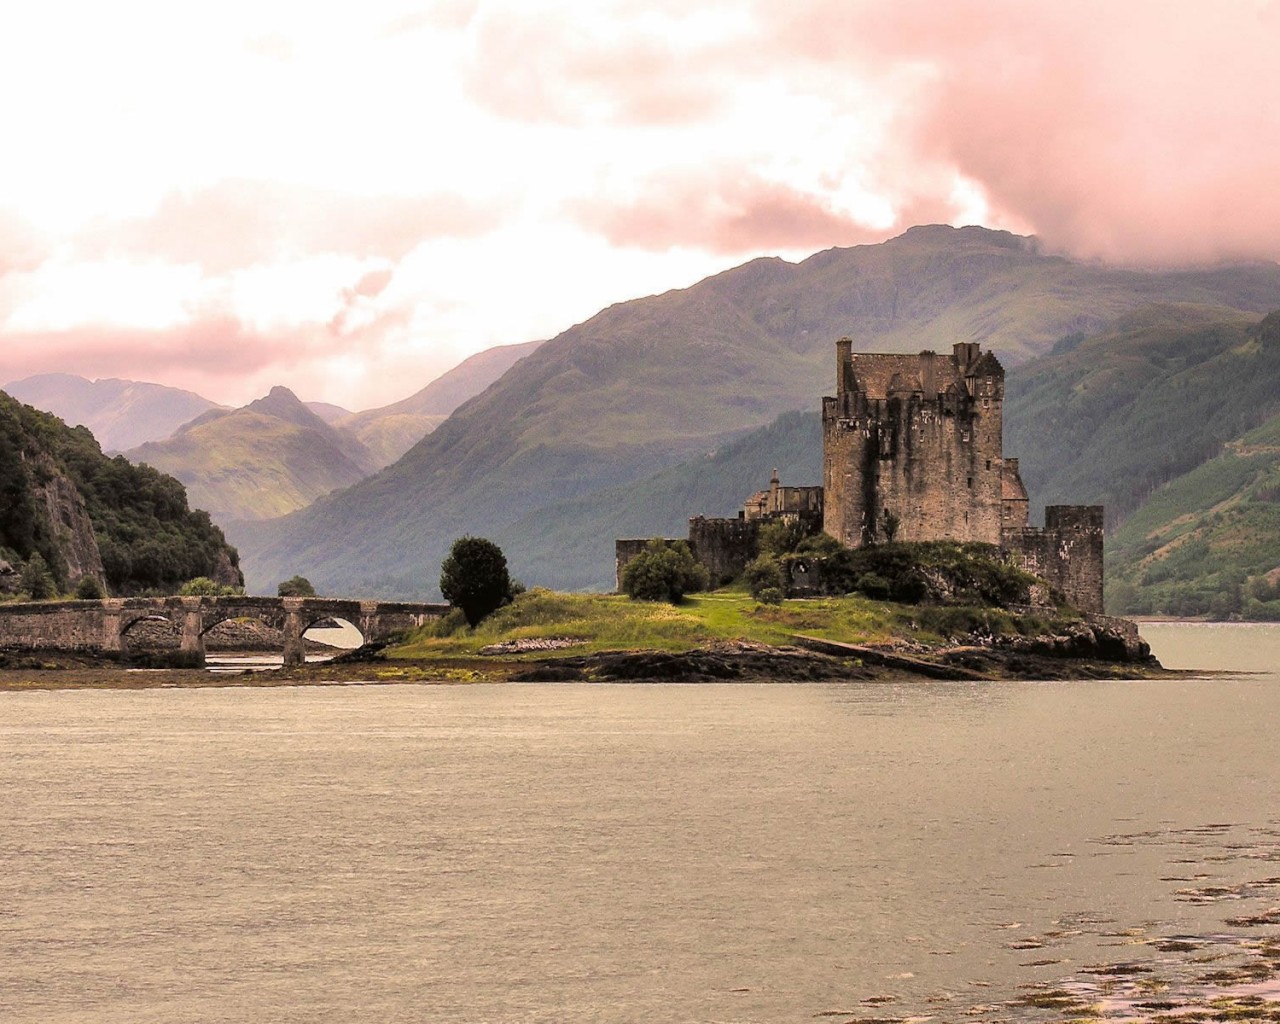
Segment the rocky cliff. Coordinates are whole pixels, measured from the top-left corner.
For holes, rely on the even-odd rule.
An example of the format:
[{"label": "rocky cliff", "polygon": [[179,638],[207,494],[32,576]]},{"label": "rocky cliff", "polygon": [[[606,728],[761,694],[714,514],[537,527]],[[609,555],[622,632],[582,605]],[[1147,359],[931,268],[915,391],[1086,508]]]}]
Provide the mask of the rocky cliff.
[{"label": "rocky cliff", "polygon": [[0,562],[10,566],[2,589],[12,591],[24,568],[45,563],[53,590],[65,593],[89,577],[116,594],[128,594],[151,590],[172,591],[188,579],[205,575],[232,586],[242,582],[237,554],[205,512],[189,509],[185,490],[177,480],[149,468],[133,465],[122,457],[107,458],[86,427],[71,428],[56,417],[26,406],[0,391]]}]

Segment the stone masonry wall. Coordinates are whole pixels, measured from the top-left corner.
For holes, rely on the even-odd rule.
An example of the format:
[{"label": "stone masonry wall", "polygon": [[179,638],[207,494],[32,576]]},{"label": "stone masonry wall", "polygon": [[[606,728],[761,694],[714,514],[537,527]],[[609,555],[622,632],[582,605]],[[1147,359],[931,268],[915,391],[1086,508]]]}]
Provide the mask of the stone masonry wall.
[{"label": "stone masonry wall", "polygon": [[762,520],[731,519],[719,518],[711,519],[699,516],[691,519],[689,529],[689,543],[695,558],[708,569],[712,587],[718,587],[740,575],[748,563],[757,556],[759,532]]},{"label": "stone masonry wall", "polygon": [[19,650],[54,650],[89,653],[100,653],[107,650],[105,632],[106,616],[99,602],[65,602],[57,604],[28,604],[9,606],[0,617],[0,649]]},{"label": "stone masonry wall", "polygon": [[1044,578],[1081,612],[1100,614],[1104,613],[1103,590],[1103,506],[1048,506],[1045,528],[1006,529],[1000,543],[1020,567]]},{"label": "stone masonry wall", "polygon": [[896,539],[906,541],[949,539],[999,544],[1001,526],[1001,456],[999,400],[986,399],[991,405],[986,411],[966,397],[946,396],[930,399],[917,393],[874,400],[854,392],[824,400],[824,484],[826,488],[824,530],[848,546],[859,546],[885,538],[882,525],[887,511],[899,517]]}]

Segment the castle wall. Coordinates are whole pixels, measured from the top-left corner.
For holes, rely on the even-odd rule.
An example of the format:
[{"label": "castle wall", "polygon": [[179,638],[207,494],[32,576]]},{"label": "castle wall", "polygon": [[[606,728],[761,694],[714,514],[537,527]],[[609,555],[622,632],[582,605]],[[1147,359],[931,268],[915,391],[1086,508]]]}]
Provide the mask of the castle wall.
[{"label": "castle wall", "polygon": [[758,556],[758,542],[761,520],[707,518],[699,516],[691,519],[689,526],[689,544],[695,558],[708,569],[712,588],[723,585],[741,574],[748,563]]},{"label": "castle wall", "polygon": [[1044,528],[1025,527],[1005,529],[1000,544],[1022,569],[1042,577],[1081,612],[1100,614],[1104,613],[1103,592],[1103,506],[1048,506]]},{"label": "castle wall", "polygon": [[895,539],[906,541],[949,539],[999,544],[1001,527],[1001,399],[990,395],[974,400],[952,394],[929,398],[917,392],[895,394],[886,398],[869,398],[859,392],[848,392],[833,399],[824,399],[824,441],[825,531],[849,547],[887,539],[882,526],[887,512],[896,515],[899,523]]},{"label": "castle wall", "polygon": [[[621,577],[626,564],[639,555],[653,538],[629,538],[615,540],[615,592],[622,593]],[[668,545],[676,543],[676,539],[663,539]]]}]

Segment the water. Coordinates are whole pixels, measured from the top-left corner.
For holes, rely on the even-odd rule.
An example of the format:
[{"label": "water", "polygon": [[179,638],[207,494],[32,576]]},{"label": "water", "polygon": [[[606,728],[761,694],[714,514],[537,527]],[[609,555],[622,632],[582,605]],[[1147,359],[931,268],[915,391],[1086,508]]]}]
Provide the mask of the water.
[{"label": "water", "polygon": [[[1155,626],[1143,630],[1169,662],[1263,670],[1261,675],[1139,682],[635,686],[539,685],[23,692],[0,694],[0,1014],[4,1022],[496,1021],[842,1021],[929,1016],[936,1020],[1062,1019],[1065,1012],[1008,1004],[1043,985],[1101,999],[1146,977],[1189,991],[1209,955],[1228,968],[1258,955],[1243,944],[1280,931],[1275,925],[1226,924],[1280,905],[1280,768],[1274,745],[1280,714],[1280,628]],[[1160,949],[1174,935],[1195,951]],[[1121,964],[1151,973],[1097,974]]]}]

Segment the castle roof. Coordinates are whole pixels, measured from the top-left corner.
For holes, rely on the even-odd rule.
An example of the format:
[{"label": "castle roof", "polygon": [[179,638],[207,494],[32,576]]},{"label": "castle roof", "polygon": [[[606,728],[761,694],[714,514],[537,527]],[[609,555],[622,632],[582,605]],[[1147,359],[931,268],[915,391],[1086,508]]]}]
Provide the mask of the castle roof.
[{"label": "castle roof", "polygon": [[909,355],[905,354],[853,353],[850,359],[856,388],[866,393],[869,398],[887,398],[892,392],[913,391],[935,394],[945,391],[953,383],[960,392],[965,389],[964,376],[951,357],[934,355],[931,359],[923,354]]},{"label": "castle roof", "polygon": [[916,354],[850,353],[850,363],[856,388],[872,399],[883,399],[894,393],[916,391],[935,396],[951,389],[960,394],[966,391],[966,376],[1003,375],[1003,369],[993,352],[983,353],[971,367],[964,368],[955,355],[926,351]]}]

